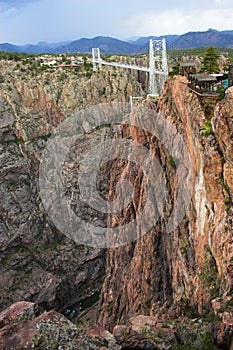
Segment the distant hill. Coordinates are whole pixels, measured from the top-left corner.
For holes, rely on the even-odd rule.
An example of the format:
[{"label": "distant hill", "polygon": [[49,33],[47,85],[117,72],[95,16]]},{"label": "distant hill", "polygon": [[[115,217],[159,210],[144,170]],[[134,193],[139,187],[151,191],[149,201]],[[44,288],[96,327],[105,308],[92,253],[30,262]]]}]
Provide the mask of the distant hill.
[{"label": "distant hill", "polygon": [[174,43],[173,42],[175,48],[195,48],[203,46],[209,46],[214,45],[212,46],[220,47],[233,48],[233,31],[229,31],[219,32],[217,30],[209,29],[208,31],[202,32],[190,32],[182,35],[177,38]]},{"label": "distant hill", "polygon": [[165,38],[168,44],[171,43],[175,42],[179,37],[179,35],[165,35],[163,36],[155,36],[141,37],[134,41],[133,40],[129,40],[128,42],[134,44],[136,44],[141,47],[147,44],[150,39],[158,40],[162,40],[160,39]]},{"label": "distant hill", "polygon": [[84,53],[90,53],[92,48],[95,47],[99,47],[102,53],[112,53],[127,54],[134,53],[138,51],[139,47],[136,43],[130,43],[117,39],[111,38],[113,37],[109,37],[97,36],[99,37],[91,38],[92,39],[83,38],[72,42],[67,45],[59,47],[55,50],[59,53],[73,53],[77,52]]},{"label": "distant hill", "polygon": [[182,35],[175,35],[155,36],[141,37],[135,40],[124,41],[110,37],[100,36],[93,38],[82,38],[74,41],[70,41],[59,43],[53,43],[41,42],[35,45],[30,44],[22,46],[19,46],[8,43],[4,43],[0,44],[0,51],[16,52],[33,53],[37,54],[42,53],[91,53],[92,47],[99,47],[102,53],[107,53],[130,54],[148,51],[148,43],[149,39],[161,39],[165,37],[168,49],[172,48],[176,49],[191,48],[195,48],[203,46],[207,47],[212,45],[218,47],[233,48],[233,30],[218,31],[210,28],[209,30],[201,32],[189,32]]},{"label": "distant hill", "polygon": [[218,47],[233,48],[233,30],[218,31],[210,28],[206,31],[202,32],[189,32],[182,35],[173,35],[155,36],[141,37],[134,41],[130,40],[129,43],[135,43],[140,46],[146,45],[150,39],[160,39],[165,38],[167,43],[167,48],[170,49],[196,48],[203,46],[207,47],[212,45]]},{"label": "distant hill", "polygon": [[219,32],[223,34],[228,34],[233,35],[233,30],[226,30],[224,31]]},{"label": "distant hill", "polygon": [[63,45],[67,45],[71,42],[69,41],[65,41],[67,42],[51,43],[43,42],[39,42],[39,43],[34,45],[32,44],[28,44],[23,46],[19,46],[7,43],[4,43],[0,44],[0,51],[11,52],[34,53],[32,54],[49,53],[55,53],[57,48]]},{"label": "distant hill", "polygon": [[3,43],[1,44],[0,45],[0,51],[11,52],[25,52],[21,49],[24,47],[20,46],[18,46],[11,44],[7,43]]},{"label": "distant hill", "polygon": [[54,43],[40,42],[35,45],[30,44],[23,46],[24,50],[24,52],[28,53],[32,53],[36,54],[41,53],[56,53],[54,52],[58,49],[57,48],[63,45],[67,45],[72,41],[67,41],[65,42]]}]

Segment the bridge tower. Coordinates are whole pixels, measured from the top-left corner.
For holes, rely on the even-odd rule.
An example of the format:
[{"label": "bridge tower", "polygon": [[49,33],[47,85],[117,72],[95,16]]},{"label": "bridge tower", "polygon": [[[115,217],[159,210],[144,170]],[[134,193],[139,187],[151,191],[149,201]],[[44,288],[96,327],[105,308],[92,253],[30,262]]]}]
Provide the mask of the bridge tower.
[{"label": "bridge tower", "polygon": [[[163,87],[168,75],[167,53],[166,52],[166,40],[164,39],[160,40],[156,40],[150,39],[149,46],[149,94],[152,95],[160,95],[162,92]],[[159,71],[163,72],[163,74],[158,74],[158,70]]]},{"label": "bridge tower", "polygon": [[101,60],[100,53],[100,49],[98,48],[92,48],[92,56],[93,66],[93,70],[96,71],[97,69],[101,69],[102,66],[101,63],[99,63]]}]

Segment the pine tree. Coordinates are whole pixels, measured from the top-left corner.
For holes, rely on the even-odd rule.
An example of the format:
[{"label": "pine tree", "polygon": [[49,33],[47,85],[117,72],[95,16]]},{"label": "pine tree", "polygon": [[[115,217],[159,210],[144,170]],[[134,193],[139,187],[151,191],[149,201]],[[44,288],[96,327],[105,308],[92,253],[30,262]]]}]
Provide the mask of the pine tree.
[{"label": "pine tree", "polygon": [[219,56],[214,46],[211,46],[205,51],[202,63],[203,65],[201,71],[204,71],[210,73],[215,73],[220,70],[219,69],[218,60]]}]

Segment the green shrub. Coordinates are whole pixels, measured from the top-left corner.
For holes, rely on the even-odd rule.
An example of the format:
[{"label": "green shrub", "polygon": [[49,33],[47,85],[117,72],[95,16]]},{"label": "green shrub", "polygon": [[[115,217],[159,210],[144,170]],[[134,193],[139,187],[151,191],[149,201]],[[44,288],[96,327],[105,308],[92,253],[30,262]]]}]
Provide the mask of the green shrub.
[{"label": "green shrub", "polygon": [[208,137],[208,136],[213,134],[213,131],[211,121],[207,120],[209,121],[207,121],[203,124],[203,128],[200,130],[202,131],[204,136],[207,137]]},{"label": "green shrub", "polygon": [[175,160],[171,155],[168,160],[168,164],[173,168],[176,168],[176,161]]},{"label": "green shrub", "polygon": [[223,86],[221,85],[219,86],[217,86],[217,92],[219,95],[219,100],[220,100],[224,99],[225,95],[225,90]]}]

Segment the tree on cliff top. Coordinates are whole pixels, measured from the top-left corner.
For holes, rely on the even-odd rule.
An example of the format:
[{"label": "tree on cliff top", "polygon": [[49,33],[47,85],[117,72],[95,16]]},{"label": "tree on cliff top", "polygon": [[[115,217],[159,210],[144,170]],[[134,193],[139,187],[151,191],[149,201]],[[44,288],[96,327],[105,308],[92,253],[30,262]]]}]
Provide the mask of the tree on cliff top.
[{"label": "tree on cliff top", "polygon": [[211,46],[205,51],[203,59],[202,64],[203,65],[201,70],[202,72],[215,73],[220,70],[219,69],[218,60],[219,56],[214,46]]}]

